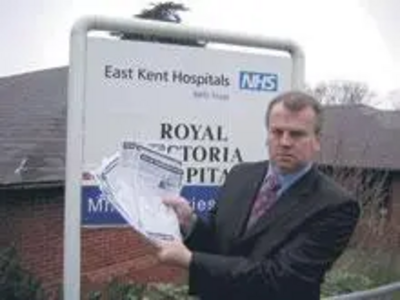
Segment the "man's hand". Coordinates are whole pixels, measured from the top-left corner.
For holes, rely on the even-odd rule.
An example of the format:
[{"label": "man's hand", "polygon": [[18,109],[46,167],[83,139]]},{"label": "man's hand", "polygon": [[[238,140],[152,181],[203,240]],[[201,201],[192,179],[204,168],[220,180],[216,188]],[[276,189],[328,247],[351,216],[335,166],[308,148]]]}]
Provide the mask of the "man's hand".
[{"label": "man's hand", "polygon": [[165,204],[170,207],[174,210],[177,216],[179,222],[184,232],[188,232],[187,231],[194,220],[195,216],[195,215],[192,208],[189,203],[185,198],[181,197],[175,197],[173,198],[169,198],[163,199],[164,204]]},{"label": "man's hand", "polygon": [[158,242],[158,246],[157,257],[161,263],[169,264],[170,265],[184,268],[188,269],[192,258],[192,253],[181,241],[175,240],[173,241],[162,241]]}]

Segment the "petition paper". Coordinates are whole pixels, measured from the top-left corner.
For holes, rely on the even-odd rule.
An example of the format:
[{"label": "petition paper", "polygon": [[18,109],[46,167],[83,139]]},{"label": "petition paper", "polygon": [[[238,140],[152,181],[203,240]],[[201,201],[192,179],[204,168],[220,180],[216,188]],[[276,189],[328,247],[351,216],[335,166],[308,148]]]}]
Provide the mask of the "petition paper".
[{"label": "petition paper", "polygon": [[176,159],[135,142],[126,141],[122,143],[121,150],[112,157],[104,162],[100,168],[95,173],[102,191],[108,199],[128,222],[134,228],[152,241],[170,239],[181,239],[179,224],[175,212],[162,203],[163,198],[169,196],[178,196],[182,187],[183,173],[182,163]]}]

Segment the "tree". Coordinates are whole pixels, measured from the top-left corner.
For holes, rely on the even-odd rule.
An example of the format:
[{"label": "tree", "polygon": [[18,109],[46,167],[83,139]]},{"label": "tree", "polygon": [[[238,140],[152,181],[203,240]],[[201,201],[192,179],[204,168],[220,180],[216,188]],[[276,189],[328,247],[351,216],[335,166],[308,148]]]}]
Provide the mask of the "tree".
[{"label": "tree", "polygon": [[[398,237],[399,231],[390,220],[390,186],[391,176],[387,169],[379,169],[370,167],[362,162],[368,157],[372,157],[371,152],[375,151],[374,147],[378,142],[378,137],[374,131],[364,130],[360,138],[356,138],[350,135],[349,127],[356,122],[355,114],[351,113],[347,114],[349,107],[341,109],[327,108],[340,113],[326,123],[332,126],[321,134],[326,137],[325,142],[329,142],[329,147],[320,153],[321,157],[319,167],[322,171],[350,191],[360,203],[362,208],[362,216],[349,247],[337,262],[328,276],[328,285],[324,287],[329,290],[331,283],[337,288],[342,287],[344,282],[353,288],[358,286],[346,275],[355,275],[354,279],[365,281],[367,285],[371,282],[376,286],[394,280],[390,277],[395,267],[395,263],[398,259],[397,248],[395,251],[391,250],[394,238]],[[347,105],[370,104],[373,93],[366,84],[340,81],[320,84],[310,91],[326,105]],[[349,161],[346,155],[348,147],[353,147],[357,153],[356,161]],[[376,281],[375,274],[379,274],[380,281]],[[360,113],[365,113],[365,109],[359,109]],[[359,107],[353,107],[354,111],[358,111]],[[373,109],[367,111],[373,113]],[[383,150],[381,155],[385,155]],[[368,286],[359,286],[363,288]]]},{"label": "tree", "polygon": [[342,104],[346,105],[371,104],[371,101],[375,94],[369,87],[366,83],[351,81],[346,81],[343,80],[339,81],[324,82],[317,84],[315,88],[310,91],[324,104],[327,105],[338,105]]},{"label": "tree", "polygon": [[400,111],[400,89],[396,89],[394,90],[389,92],[387,96],[389,103],[391,103],[393,107],[394,110],[399,111]]},{"label": "tree", "polygon": [[184,11],[188,11],[188,8],[181,4],[176,3],[172,2],[162,2],[157,4],[152,4],[152,8],[142,10],[136,17],[144,19],[164,21],[165,22],[181,23],[181,18],[178,12]]},{"label": "tree", "polygon": [[[329,156],[329,166],[324,166],[322,170],[353,192],[362,205],[365,219],[367,217],[371,229],[376,230],[378,227],[375,222],[380,222],[385,211],[389,195],[388,180],[389,175],[387,170],[378,170],[370,168],[363,168],[356,166],[358,162],[349,162],[345,156],[347,143],[345,141],[351,138],[345,127],[338,126],[336,130],[341,130],[334,134],[335,139],[332,143]],[[365,83],[346,81],[335,81],[333,82],[326,82],[318,84],[311,92],[325,105],[350,105],[369,104],[371,99],[374,94]],[[359,140],[357,147],[360,158],[369,156],[374,146],[377,142],[373,133],[365,132],[366,138]],[[350,119],[351,115],[343,114],[338,122],[345,124],[350,124],[355,121]],[[321,153],[321,158],[324,162],[323,156],[327,154]],[[335,122],[330,125],[335,127]]]},{"label": "tree", "polygon": [[[181,12],[190,10],[182,4],[177,3],[173,2],[160,2],[158,3],[151,3],[152,8],[143,9],[140,13],[133,16],[135,18],[162,22],[177,23],[181,23],[182,20],[179,14]],[[136,40],[161,43],[182,45],[189,46],[204,47],[207,43],[191,39],[186,39],[169,37],[165,37],[154,35],[147,35],[140,33],[112,33],[113,36],[116,36],[123,40]]]},{"label": "tree", "polygon": [[[348,163],[344,154],[344,141],[348,133],[344,131],[336,134],[331,154],[331,161],[332,165],[325,169],[333,178],[340,182],[350,190],[354,192],[362,204],[365,212],[368,211],[371,218],[376,218],[380,219],[382,206],[384,206],[388,196],[388,188],[387,184],[388,178],[388,172],[385,170],[377,170],[354,167],[347,167]],[[318,84],[311,92],[325,105],[348,105],[369,104],[374,94],[367,84],[361,82],[347,81],[341,81],[323,82]],[[376,142],[374,134],[366,132],[368,137],[363,140],[362,143],[357,145],[361,157],[367,156]],[[342,116],[346,118],[339,121],[350,125],[353,120],[347,120],[346,114]]]},{"label": "tree", "polygon": [[[330,129],[321,134],[329,136],[329,149],[320,153],[320,161],[324,163],[320,168],[336,181],[341,183],[356,196],[363,208],[363,238],[360,234],[356,237],[360,244],[364,244],[364,240],[381,236],[385,230],[385,226],[388,215],[387,214],[389,194],[389,172],[384,169],[377,170],[373,168],[369,168],[355,161],[348,161],[347,157],[348,149],[349,145],[357,149],[358,156],[361,162],[374,151],[377,142],[377,137],[375,132],[363,131],[363,138],[354,139],[349,133],[348,128],[342,124],[350,125],[357,121],[353,119],[355,115],[352,113],[347,114],[347,108],[335,111],[341,112],[334,121],[329,122]],[[370,104],[374,94],[366,83],[347,81],[320,82],[315,88],[310,90],[325,106],[341,105],[345,106],[349,105]],[[375,111],[371,107],[371,112]],[[353,141],[357,141],[356,146]],[[352,109],[357,110],[356,106]]]}]

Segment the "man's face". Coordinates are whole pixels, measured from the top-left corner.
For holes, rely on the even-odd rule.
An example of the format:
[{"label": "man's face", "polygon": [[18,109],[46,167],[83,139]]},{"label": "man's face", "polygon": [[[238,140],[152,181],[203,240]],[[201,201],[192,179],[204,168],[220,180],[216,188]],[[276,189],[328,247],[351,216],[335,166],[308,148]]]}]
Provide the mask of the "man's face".
[{"label": "man's face", "polygon": [[289,110],[281,103],[277,103],[273,107],[270,113],[268,128],[268,146],[271,161],[284,173],[290,173],[298,170],[307,163],[313,160],[314,155],[319,151],[320,147],[319,138],[315,132],[315,128],[316,116],[314,111],[311,107],[307,107],[297,112],[293,112]]}]

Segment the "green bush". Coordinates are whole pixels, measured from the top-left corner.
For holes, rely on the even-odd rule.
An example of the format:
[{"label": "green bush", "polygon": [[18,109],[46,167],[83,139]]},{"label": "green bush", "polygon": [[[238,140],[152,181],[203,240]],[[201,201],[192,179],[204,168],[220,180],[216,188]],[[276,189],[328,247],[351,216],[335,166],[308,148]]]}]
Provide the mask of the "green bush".
[{"label": "green bush", "polygon": [[328,273],[322,286],[322,296],[325,297],[343,294],[346,294],[358,291],[365,290],[372,288],[374,285],[373,281],[368,277],[362,274],[358,274],[340,271],[341,270],[336,270]]},{"label": "green bush", "polygon": [[28,299],[33,300],[40,300],[44,299],[44,292],[39,281],[31,274],[22,268],[15,247],[0,248],[0,291],[1,299],[14,300],[24,300]]},{"label": "green bush", "polygon": [[146,284],[148,285],[133,283],[127,283],[121,282],[115,278],[109,282],[105,288],[100,291],[93,291],[89,292],[86,298],[88,300],[155,300],[187,300],[192,299],[187,294],[187,286],[185,285],[164,284],[160,283],[154,284]]},{"label": "green bush", "polygon": [[162,284],[153,284],[148,286],[148,289],[146,295],[148,299],[155,300],[187,300],[192,299],[188,294],[188,287],[185,285]]}]

